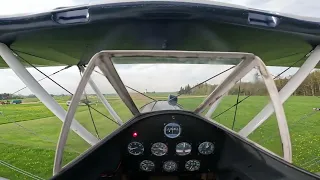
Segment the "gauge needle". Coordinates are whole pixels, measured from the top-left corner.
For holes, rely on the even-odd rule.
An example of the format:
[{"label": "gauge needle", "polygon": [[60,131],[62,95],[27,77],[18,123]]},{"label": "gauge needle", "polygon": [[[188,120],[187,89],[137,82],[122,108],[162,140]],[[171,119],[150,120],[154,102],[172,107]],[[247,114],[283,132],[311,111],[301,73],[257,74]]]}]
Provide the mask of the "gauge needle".
[{"label": "gauge needle", "polygon": [[130,147],[127,149],[132,150],[137,149],[137,147],[131,148]]}]

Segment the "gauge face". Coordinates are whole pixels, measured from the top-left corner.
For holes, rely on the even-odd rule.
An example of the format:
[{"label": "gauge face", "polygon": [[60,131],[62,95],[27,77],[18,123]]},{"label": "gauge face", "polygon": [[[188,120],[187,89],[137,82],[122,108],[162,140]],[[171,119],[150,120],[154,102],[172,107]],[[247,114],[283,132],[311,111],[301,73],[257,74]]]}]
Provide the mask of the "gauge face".
[{"label": "gauge face", "polygon": [[165,163],[164,161],[163,167],[164,171],[169,172],[173,172],[177,170],[177,166],[178,167],[176,162],[172,161],[166,161]]},{"label": "gauge face", "polygon": [[152,161],[148,160],[145,160],[141,162],[140,165],[140,169],[144,171],[148,172],[152,171],[155,167],[155,165]]},{"label": "gauge face", "polygon": [[200,153],[204,155],[208,155],[213,153],[214,151],[214,144],[210,142],[204,142],[200,144],[198,148],[199,153]]},{"label": "gauge face", "polygon": [[130,142],[132,143],[128,144],[128,152],[133,155],[140,155],[144,152],[144,148],[142,144],[138,142]]},{"label": "gauge face", "polygon": [[168,147],[163,143],[159,142],[158,143],[154,143],[151,148],[152,155],[153,154],[157,156],[161,156],[165,155],[168,151]]},{"label": "gauge face", "polygon": [[190,144],[185,142],[182,142],[176,145],[176,152],[179,156],[183,156],[187,155],[191,153],[192,148]]},{"label": "gauge face", "polygon": [[185,167],[188,171],[196,171],[200,169],[200,162],[197,160],[190,160],[186,162]]},{"label": "gauge face", "polygon": [[171,123],[167,124],[164,128],[164,133],[166,137],[171,138],[177,138],[181,133],[181,128],[179,124],[175,123]]}]

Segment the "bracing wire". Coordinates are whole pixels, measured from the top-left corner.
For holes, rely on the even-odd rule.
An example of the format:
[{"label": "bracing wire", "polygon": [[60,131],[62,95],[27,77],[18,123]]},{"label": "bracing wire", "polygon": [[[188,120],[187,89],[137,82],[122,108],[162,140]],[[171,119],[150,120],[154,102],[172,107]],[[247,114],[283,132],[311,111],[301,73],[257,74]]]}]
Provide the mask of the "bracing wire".
[{"label": "bracing wire", "polygon": [[305,162],[301,165],[300,166],[304,168],[306,168],[312,166],[312,165],[320,163],[320,157],[316,156],[316,157],[306,162]]},{"label": "bracing wire", "polygon": [[[158,101],[157,100],[139,91],[129,86],[126,85],[124,86],[138,93],[143,96],[144,96],[154,101]],[[106,76],[102,73],[98,71],[94,70],[93,71],[105,77]]]},{"label": "bracing wire", "polygon": [[[213,119],[214,119],[220,116],[225,113],[231,109],[244,101],[248,98],[252,96],[253,95],[249,95],[247,96],[239,101],[239,102],[233,105],[217,115],[212,118]],[[273,78],[274,79],[278,78],[279,77],[284,73],[287,71],[299,62],[301,61],[311,53],[307,53],[309,54],[305,55],[296,61],[283,71],[278,74],[278,75]],[[261,90],[262,89],[258,89],[257,92]]]},{"label": "bracing wire", "polygon": [[[25,59],[19,56],[18,57],[34,68],[39,72],[45,76],[45,77],[49,79],[61,88],[67,92],[72,96],[73,96],[73,93],[72,93],[61,85],[51,78],[36,67],[28,61]],[[109,117],[98,110],[94,108],[89,104],[85,104],[87,105],[94,110],[108,119],[115,123],[119,125],[118,123],[113,120]]]},{"label": "bracing wire", "polygon": [[49,79],[54,83],[64,90],[70,94],[73,94],[71,92],[58,83],[50,77],[44,73],[35,66],[25,59],[20,56],[17,56],[24,61],[35,69],[40,73]]},{"label": "bracing wire", "polygon": [[2,160],[0,160],[0,164],[7,167],[8,168],[20,173],[30,178],[37,180],[45,180],[45,179],[35,175],[31,173],[16,167]]},{"label": "bracing wire", "polygon": [[124,86],[140,94],[141,95],[142,95],[154,101],[158,101],[157,100],[151,97],[146,95],[147,94],[142,93],[139,91],[135,89],[133,89],[133,88],[126,85]]},{"label": "bracing wire", "polygon": [[[95,130],[96,135],[99,140],[101,140],[99,134],[95,123],[94,120],[91,110],[91,108],[89,106],[89,102],[86,91],[84,89],[84,94],[86,99],[86,103],[85,103],[87,106],[89,113],[93,126]],[[79,70],[81,78],[82,78],[82,73],[80,67]]]},{"label": "bracing wire", "polygon": [[[316,156],[316,157],[310,160],[303,162],[305,163],[300,164],[300,167],[307,168],[315,164],[320,163],[320,157]],[[317,111],[313,111],[309,113],[299,119],[293,123],[290,127],[292,128],[296,126],[303,120],[305,120],[313,115],[317,113]],[[262,144],[263,144],[276,137],[277,136],[279,135],[275,134],[271,136],[266,139],[263,139],[263,141],[257,141],[257,143]],[[319,161],[316,161],[317,160]],[[315,161],[317,162],[314,162]]]},{"label": "bracing wire", "polygon": [[[61,72],[62,71],[67,69],[73,66],[69,65],[65,67],[49,75],[48,76],[49,77]],[[24,87],[18,90],[11,94],[15,94],[27,88],[27,86]],[[39,82],[43,80],[48,78],[47,77],[47,76],[44,77],[36,81]]]},{"label": "bracing wire", "polygon": [[[306,119],[310,117],[316,113],[317,113],[317,111],[313,111],[309,113],[302,117],[296,121],[290,126],[291,128],[297,126],[299,121],[300,123],[301,121]],[[278,135],[275,135],[271,136],[269,138],[265,139],[262,141],[261,140],[259,141],[257,142],[262,144],[263,143],[264,143],[277,136]]]},{"label": "bracing wire", "polygon": [[87,105],[92,109],[98,113],[111,121],[116,124],[120,126],[122,126],[117,122],[115,121],[111,118],[106,115],[95,108],[90,105],[91,104],[85,104]]},{"label": "bracing wire", "polygon": [[100,137],[95,123],[93,117],[91,110],[91,108],[87,105],[90,117],[93,124],[94,130],[95,128],[96,135],[99,140],[101,140],[101,138]]},{"label": "bracing wire", "polygon": [[116,124],[120,126],[122,125],[120,124],[114,120],[103,113],[91,106],[90,104],[86,103],[86,105],[90,107],[92,109],[98,113],[111,121]]},{"label": "bracing wire", "polygon": [[203,81],[192,87],[186,92],[178,94],[177,96],[184,95],[182,94],[188,93],[193,89],[211,80],[214,78],[219,76],[223,74],[236,67],[237,66],[233,66],[229,68],[211,77]]},{"label": "bracing wire", "polygon": [[212,76],[209,78],[199,83],[192,87],[187,91],[182,93],[179,93],[177,96],[170,99],[167,101],[170,101],[175,98],[187,93],[188,93],[193,89],[213,79],[223,74],[236,67],[237,66],[233,66],[229,68],[213,76]]},{"label": "bracing wire", "polygon": [[[30,129],[25,127],[19,123],[14,120],[9,119],[11,120],[9,120],[3,113],[4,112],[0,112],[0,115],[4,117],[6,121],[12,122],[13,123],[22,129],[30,133],[31,134],[32,134],[40,139],[45,140],[43,141],[49,142],[55,144],[57,143],[53,140],[47,137],[40,136],[38,133]],[[82,153],[72,148],[67,146],[66,148],[70,149],[71,151],[76,153],[80,154]]]},{"label": "bracing wire", "polygon": [[[232,129],[233,131],[236,120],[237,113],[238,107],[238,105],[235,106],[235,107],[235,109],[234,116],[232,125]],[[239,83],[238,92],[236,102],[236,104],[238,104],[239,102],[240,90],[241,80],[240,78]]]}]

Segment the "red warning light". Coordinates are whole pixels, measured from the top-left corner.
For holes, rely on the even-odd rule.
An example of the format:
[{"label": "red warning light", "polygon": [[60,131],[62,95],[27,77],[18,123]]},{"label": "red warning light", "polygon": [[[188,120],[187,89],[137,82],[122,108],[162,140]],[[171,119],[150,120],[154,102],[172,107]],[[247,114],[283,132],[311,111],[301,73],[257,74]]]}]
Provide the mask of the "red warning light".
[{"label": "red warning light", "polygon": [[133,132],[132,136],[134,137],[134,138],[138,136],[138,133],[137,132]]}]

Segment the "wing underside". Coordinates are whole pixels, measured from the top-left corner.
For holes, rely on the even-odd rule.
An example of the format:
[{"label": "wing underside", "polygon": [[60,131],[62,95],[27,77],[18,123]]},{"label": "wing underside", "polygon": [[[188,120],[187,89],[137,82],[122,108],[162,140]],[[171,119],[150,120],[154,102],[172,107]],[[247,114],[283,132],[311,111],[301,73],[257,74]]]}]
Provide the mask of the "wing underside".
[{"label": "wing underside", "polygon": [[[20,57],[37,66],[46,66],[87,64],[92,55],[102,50],[173,50],[208,51],[239,52],[251,52],[261,57],[267,66],[287,66],[308,54],[320,42],[319,35],[320,31],[316,23],[260,12],[255,12],[241,9],[204,4],[173,2],[138,2],[107,4],[76,8],[39,14],[26,17],[20,17],[0,19],[0,42],[5,43]],[[128,64],[137,63],[156,63],[148,60],[127,59],[116,63]],[[7,64],[0,58],[0,67],[7,68]],[[168,61],[160,63],[178,63]],[[295,64],[299,67],[303,62]],[[65,15],[69,13],[75,15]]]}]

